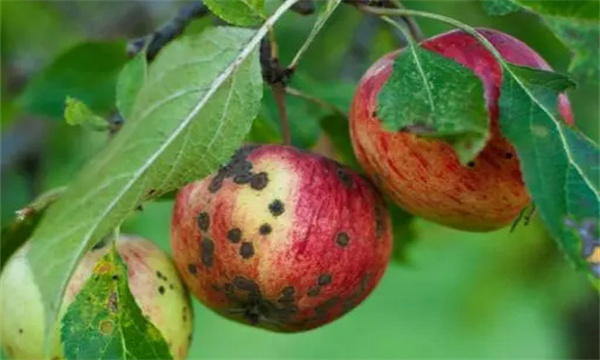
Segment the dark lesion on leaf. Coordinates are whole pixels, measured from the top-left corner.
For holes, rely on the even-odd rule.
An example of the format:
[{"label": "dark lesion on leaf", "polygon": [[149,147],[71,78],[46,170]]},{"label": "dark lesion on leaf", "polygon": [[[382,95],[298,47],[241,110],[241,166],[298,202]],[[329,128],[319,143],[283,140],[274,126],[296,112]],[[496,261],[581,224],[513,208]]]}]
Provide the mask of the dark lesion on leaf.
[{"label": "dark lesion on leaf", "polygon": [[118,301],[117,294],[116,292],[112,292],[109,297],[108,302],[108,308],[111,312],[116,313],[118,312]]},{"label": "dark lesion on leaf", "polygon": [[100,322],[99,327],[100,332],[105,335],[108,335],[112,333],[114,329],[114,324],[112,320],[105,319]]}]

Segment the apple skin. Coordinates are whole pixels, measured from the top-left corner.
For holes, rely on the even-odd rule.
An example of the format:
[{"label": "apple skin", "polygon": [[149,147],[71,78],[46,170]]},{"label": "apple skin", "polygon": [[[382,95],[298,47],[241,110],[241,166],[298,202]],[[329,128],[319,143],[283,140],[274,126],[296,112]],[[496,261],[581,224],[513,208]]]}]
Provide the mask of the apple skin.
[{"label": "apple skin", "polygon": [[[168,344],[174,359],[181,360],[185,358],[191,341],[193,322],[193,315],[188,291],[183,286],[171,258],[152,242],[138,236],[128,235],[121,235],[116,243],[119,254],[128,267],[128,284],[131,292],[142,312],[159,330]],[[0,279],[0,308],[2,315],[0,322],[0,344],[10,359],[44,359],[43,347],[45,342],[43,305],[41,301],[41,295],[35,282],[27,256],[29,244],[25,244],[10,259],[3,270]],[[67,309],[92,275],[96,264],[112,248],[103,242],[97,245],[84,256],[68,283],[60,310],[59,319],[63,317]],[[52,360],[64,359],[58,322],[53,335]]]},{"label": "apple skin", "polygon": [[[501,69],[493,57],[475,38],[460,30],[454,30],[423,41],[421,47],[452,59],[472,70],[482,80],[490,122],[491,137],[483,150],[474,161],[465,166],[461,165],[455,152],[449,144],[439,139],[427,139],[408,132],[391,132],[384,130],[376,112],[378,94],[392,72],[393,60],[403,49],[387,54],[371,66],[361,79],[354,96],[350,113],[350,130],[354,152],[363,168],[394,202],[406,210],[420,217],[457,229],[472,231],[490,231],[509,225],[531,200],[523,182],[515,149],[500,133],[498,100],[500,95]],[[519,40],[498,31],[486,29],[476,29],[494,45],[504,59],[514,64],[551,71],[550,66],[533,50]],[[563,93],[559,97],[559,111],[566,124],[573,125],[573,117],[568,98]]]},{"label": "apple skin", "polygon": [[376,286],[387,267],[391,250],[391,223],[379,192],[370,181],[333,161],[316,154],[281,145],[264,145],[240,148],[227,165],[211,176],[181,188],[176,198],[172,220],[171,241],[176,264],[186,284],[202,303],[224,317],[246,324],[278,332],[297,332],[313,329],[335,320],[360,304]]}]

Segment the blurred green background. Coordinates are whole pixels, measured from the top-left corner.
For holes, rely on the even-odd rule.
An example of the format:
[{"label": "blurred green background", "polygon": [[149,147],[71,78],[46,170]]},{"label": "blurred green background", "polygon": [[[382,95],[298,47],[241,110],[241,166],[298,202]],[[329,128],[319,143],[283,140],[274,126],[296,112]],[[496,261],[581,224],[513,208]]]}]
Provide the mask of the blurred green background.
[{"label": "blurred green background", "polygon": [[[195,332],[189,359],[233,358],[272,359],[314,358],[599,358],[599,299],[583,275],[575,273],[536,220],[510,234],[508,229],[486,234],[459,232],[420,220],[414,226],[419,239],[408,247],[406,263],[392,262],[377,290],[359,307],[335,323],[316,330],[295,335],[270,333],[225,320],[195,302]],[[67,184],[82,166],[107,140],[107,134],[67,125],[61,118],[62,94],[72,90],[103,116],[111,115],[105,99],[112,99],[113,64],[117,71],[124,58],[126,41],[149,33],[176,14],[182,3],[173,1],[102,2],[98,1],[0,2],[2,79],[1,114],[1,221],[3,225],[13,218],[14,212],[44,190]],[[291,85],[347,109],[357,80],[372,62],[385,53],[398,47],[402,39],[386,25],[342,4],[302,60]],[[558,71],[566,72],[570,53],[535,16],[522,12],[502,17],[490,17],[483,12],[480,1],[445,1],[402,1],[406,7],[448,15],[474,26],[496,28],[518,37],[535,49]],[[169,251],[170,201],[153,202],[127,220],[122,231],[142,234]],[[578,126],[595,141],[599,141],[598,79],[590,79],[569,93]],[[312,147],[321,133],[319,119],[328,113],[300,99],[287,99],[295,146]],[[62,53],[79,43],[102,40],[123,53],[105,50],[101,55],[84,53],[74,66],[87,65],[69,80],[57,80],[48,87],[49,71],[42,71]],[[288,64],[310,30],[315,16],[286,15],[276,28],[282,62]],[[255,140],[278,141],[277,114],[268,92],[251,136]],[[446,25],[426,20],[418,20],[427,37],[450,29]],[[195,32],[218,21],[211,17],[195,21],[186,31]],[[93,69],[105,70],[102,77]]]}]

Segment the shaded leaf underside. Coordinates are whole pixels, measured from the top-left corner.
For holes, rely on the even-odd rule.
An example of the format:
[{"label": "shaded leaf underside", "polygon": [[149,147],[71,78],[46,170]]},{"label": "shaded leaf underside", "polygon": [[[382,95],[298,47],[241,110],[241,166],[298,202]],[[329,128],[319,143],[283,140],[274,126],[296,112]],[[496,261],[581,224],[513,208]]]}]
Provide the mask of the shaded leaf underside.
[{"label": "shaded leaf underside", "polygon": [[94,243],[109,232],[143,201],[207,175],[230,157],[243,140],[259,107],[262,90],[262,82],[254,38],[251,49],[248,45],[255,31],[232,28],[212,28],[199,35],[184,37],[171,43],[162,51],[149,68],[147,78],[136,99],[131,118],[105,149],[85,167],[61,199],[50,209],[33,235],[31,249],[28,255],[36,281],[40,287],[49,324],[54,322],[66,282],[82,254]]}]

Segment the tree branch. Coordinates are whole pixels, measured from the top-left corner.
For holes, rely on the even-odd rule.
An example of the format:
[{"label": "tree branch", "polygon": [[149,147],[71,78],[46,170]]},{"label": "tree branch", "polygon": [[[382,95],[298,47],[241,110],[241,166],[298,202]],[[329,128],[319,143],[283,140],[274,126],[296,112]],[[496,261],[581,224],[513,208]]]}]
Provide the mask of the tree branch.
[{"label": "tree branch", "polygon": [[[397,9],[404,9],[404,7],[399,0],[344,0],[345,3],[355,6],[357,9],[362,10],[366,7],[380,8]],[[405,23],[408,28],[411,35],[415,41],[419,42],[424,39],[423,33],[422,31],[413,17],[406,15],[399,15],[398,17]]]},{"label": "tree branch", "polygon": [[314,13],[316,9],[315,1],[313,0],[299,0],[298,2],[293,5],[290,9],[292,11],[302,15],[310,15]]},{"label": "tree branch", "polygon": [[200,0],[187,4],[181,8],[175,18],[170,21],[157,30],[152,33],[133,40],[128,45],[128,52],[132,57],[146,48],[146,56],[149,61],[153,60],[159,51],[171,41],[180,35],[194,18],[200,18],[210,13],[208,7]]},{"label": "tree branch", "polygon": [[[399,16],[405,24],[406,24],[411,35],[415,41],[420,42],[424,39],[423,33],[419,26],[414,18],[410,16],[403,15]],[[403,9],[405,8],[399,0],[386,0],[384,7],[390,8]]]}]

